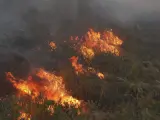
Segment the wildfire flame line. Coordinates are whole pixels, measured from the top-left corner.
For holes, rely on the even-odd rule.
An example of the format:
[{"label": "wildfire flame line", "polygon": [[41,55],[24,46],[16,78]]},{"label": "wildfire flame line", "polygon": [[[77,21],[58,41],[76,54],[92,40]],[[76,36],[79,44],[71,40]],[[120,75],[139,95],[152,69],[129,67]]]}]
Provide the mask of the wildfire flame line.
[{"label": "wildfire flame line", "polygon": [[100,32],[96,32],[92,29],[90,29],[86,34],[85,36],[80,39],[81,38],[75,37],[76,38],[71,37],[72,42],[74,43],[74,48],[80,52],[84,57],[85,58],[90,60],[97,54],[102,52],[105,53],[109,52],[115,55],[119,56],[120,54],[120,52],[117,47],[118,46],[122,45],[123,41],[116,36],[114,35],[112,31],[107,31],[103,32],[103,34],[98,33]]},{"label": "wildfire flame line", "polygon": [[14,77],[11,72],[6,73],[7,77],[8,80],[12,83],[15,88],[21,92],[21,94],[26,94],[32,97],[33,99],[39,96],[41,92],[42,94],[43,92],[43,96],[49,100],[52,100],[64,106],[67,104],[70,106],[73,106],[77,108],[80,107],[81,103],[82,102],[74,98],[70,95],[68,93],[65,88],[65,86],[63,82],[63,78],[59,76],[57,76],[51,73],[46,71],[43,69],[39,69],[39,71],[35,74],[44,81],[43,84],[43,85],[36,84],[33,80],[19,80]]},{"label": "wildfire flame line", "polygon": [[[38,70],[35,75],[41,79],[43,84],[39,84],[30,76],[25,80],[14,77],[11,72],[7,72],[6,75],[8,80],[9,80],[22,96],[24,95],[28,95],[29,96],[34,100],[40,96],[42,92],[44,98],[47,98],[48,100],[52,100],[59,104],[63,106],[67,105],[76,107],[77,108],[81,106],[81,101],[80,101],[70,95],[66,90],[63,78],[52,73],[44,70],[45,69],[38,69]],[[116,36],[114,35],[112,31],[105,31],[101,34],[100,32],[96,32],[92,29],[90,29],[86,34],[85,36],[81,38],[77,37],[71,37],[72,43],[73,41],[73,46],[84,58],[88,60],[92,60],[95,56],[97,54],[102,53],[106,53],[108,52],[118,56],[120,55],[120,50],[116,47],[122,45],[123,41]],[[84,67],[82,64],[78,63],[78,57],[74,56],[70,58],[71,63],[77,75],[82,74],[96,74],[100,79],[104,79],[104,74],[98,71],[91,67]],[[31,119],[31,115],[24,112],[20,112],[21,115],[19,116],[18,120],[20,120],[26,118],[26,120],[30,120]],[[52,41],[53,42],[49,42],[49,47],[50,45],[52,51],[56,49],[57,48],[56,44]],[[54,106],[50,106],[49,105],[48,110],[54,113]],[[39,103],[41,102],[40,100]]]}]

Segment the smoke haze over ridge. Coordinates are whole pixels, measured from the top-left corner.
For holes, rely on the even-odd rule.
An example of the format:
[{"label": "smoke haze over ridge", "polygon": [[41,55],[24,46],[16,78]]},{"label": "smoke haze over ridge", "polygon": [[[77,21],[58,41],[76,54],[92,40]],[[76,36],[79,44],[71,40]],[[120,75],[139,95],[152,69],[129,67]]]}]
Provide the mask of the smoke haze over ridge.
[{"label": "smoke haze over ridge", "polygon": [[[28,22],[37,23],[37,22],[42,23],[43,23],[48,27],[50,34],[55,33],[65,20],[69,20],[74,21],[79,15],[79,11],[84,8],[84,6],[89,8],[91,13],[103,17],[106,22],[109,18],[111,21],[115,19],[120,22],[116,24],[120,24],[128,25],[130,24],[138,19],[150,20],[154,20],[159,18],[160,9],[159,4],[160,6],[160,1],[158,0],[104,0],[52,0],[15,0],[17,1],[9,0],[0,0],[0,38],[2,38],[6,37],[5,34],[9,36],[15,33],[14,31],[20,30],[24,30],[27,35],[29,35],[28,31],[28,26],[34,24],[28,24]],[[146,15],[150,15],[152,17],[142,17]],[[28,13],[28,18],[27,18],[23,16],[27,16]],[[34,10],[38,12],[33,13]],[[79,4],[82,3],[84,4]]]}]

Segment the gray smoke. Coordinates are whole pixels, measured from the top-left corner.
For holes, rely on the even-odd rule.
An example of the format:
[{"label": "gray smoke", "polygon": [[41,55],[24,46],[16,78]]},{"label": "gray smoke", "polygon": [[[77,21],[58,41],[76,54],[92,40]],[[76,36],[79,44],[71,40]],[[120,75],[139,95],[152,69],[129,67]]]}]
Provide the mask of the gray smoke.
[{"label": "gray smoke", "polygon": [[15,0],[17,1],[9,0],[0,0],[0,16],[1,14],[0,21],[0,37],[1,39],[7,36],[15,35],[15,31],[16,32],[20,30],[27,32],[31,32],[29,31],[27,31],[29,25],[33,26],[33,24],[37,24],[37,25],[41,24],[45,24],[49,26],[50,32],[55,32],[55,31],[59,26],[64,19],[74,19],[75,15],[76,15],[76,11],[75,7],[77,7],[76,2],[75,0],[70,0],[66,2],[67,1],[61,0]]},{"label": "gray smoke", "polygon": [[[100,17],[104,19],[105,22],[110,21],[116,24],[123,25],[129,25],[133,23],[137,20],[148,20],[146,21],[158,20],[160,15],[160,0],[15,0],[17,1],[11,0],[0,0],[0,37],[1,41],[9,37],[9,39],[18,34],[22,34],[28,39],[40,40],[49,39],[48,35],[49,36],[54,36],[60,27],[64,25],[63,22],[68,21],[73,22],[79,25],[79,22],[76,23],[77,19],[80,21],[86,17],[92,14],[97,16],[97,20]],[[88,17],[91,22],[95,20]],[[81,15],[86,13],[86,16]]]},{"label": "gray smoke", "polygon": [[94,9],[96,13],[102,16],[107,20],[108,15],[107,17],[106,13],[111,15],[113,18],[114,19],[115,19],[122,23],[120,24],[126,25],[124,24],[128,25],[138,20],[143,20],[147,21],[160,20],[159,17],[160,19],[160,1],[158,0],[92,0],[95,1],[91,3],[92,8]]}]

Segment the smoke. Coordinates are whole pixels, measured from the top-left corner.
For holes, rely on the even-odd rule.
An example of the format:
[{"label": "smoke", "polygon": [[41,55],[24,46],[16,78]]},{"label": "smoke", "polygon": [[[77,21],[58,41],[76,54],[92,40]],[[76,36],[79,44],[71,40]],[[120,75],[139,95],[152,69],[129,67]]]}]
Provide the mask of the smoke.
[{"label": "smoke", "polygon": [[[40,28],[40,26],[46,26],[50,34],[55,32],[58,28],[63,20],[71,19],[71,20],[75,18],[76,12],[75,6],[76,2],[75,0],[63,1],[65,0],[15,0],[17,1],[9,0],[0,0],[0,16],[1,14],[0,21],[0,37],[1,39],[6,37],[6,35],[8,36],[15,35],[15,32],[20,31],[25,31],[26,36],[30,36],[30,29],[33,29],[33,23],[35,27]],[[37,33],[32,33],[35,34]]]},{"label": "smoke", "polygon": [[[27,40],[42,42],[45,40],[48,40],[52,38],[56,35],[58,30],[67,24],[67,28],[62,32],[62,34],[68,31],[68,29],[71,29],[70,26],[73,22],[77,26],[86,26],[84,25],[97,21],[93,24],[99,24],[97,19],[103,19],[104,22],[108,22],[123,26],[127,26],[133,24],[135,21],[140,20],[151,21],[159,19],[160,7],[159,8],[160,2],[159,0],[100,0],[17,0],[15,1],[11,0],[0,0],[0,16],[1,14],[0,21],[0,41],[2,44],[2,40],[10,38],[14,37],[19,35],[23,36]],[[72,31],[78,31],[76,28]],[[90,17],[95,16],[97,17]],[[106,27],[108,26],[103,26]],[[25,44],[25,39],[24,41]]]},{"label": "smoke", "polygon": [[[124,23],[124,24],[133,22],[138,19],[150,20],[157,19],[157,16],[159,16],[160,9],[159,4],[160,6],[160,1],[158,0],[104,0],[52,0],[15,0],[17,1],[9,0],[0,0],[0,16],[1,14],[0,21],[0,38],[5,37],[6,33],[8,35],[14,34],[13,30],[14,31],[19,30],[26,30],[29,21],[24,20],[24,17],[26,13],[32,10],[30,9],[34,9],[37,11],[36,18],[35,15],[31,16],[28,16],[31,23],[31,21],[43,23],[47,25],[48,25],[50,34],[54,34],[56,31],[60,26],[64,20],[75,20],[78,15],[79,8],[82,9],[85,7],[79,5],[82,5],[89,6],[87,7],[93,10],[90,10],[99,16],[100,16],[107,20],[107,19],[111,19],[119,21]],[[148,15],[150,15],[150,17],[144,17]],[[82,3],[83,1],[83,4],[79,4],[80,2]],[[32,12],[29,13],[33,14]],[[113,18],[108,18],[111,17]]]},{"label": "smoke", "polygon": [[[35,66],[46,66],[50,67],[53,66],[59,70],[59,66],[66,66],[60,63],[59,63],[57,59],[63,59],[65,55],[60,51],[62,50],[57,50],[56,53],[51,55],[46,47],[48,41],[53,40],[57,40],[56,43],[58,43],[58,39],[54,39],[57,34],[62,37],[64,33],[71,35],[73,34],[68,33],[69,29],[73,31],[78,31],[79,33],[81,27],[88,29],[88,24],[98,26],[102,23],[103,29],[107,28],[106,24],[103,25],[103,23],[115,24],[121,26],[127,26],[131,25],[138,20],[148,21],[152,21],[160,19],[160,0],[0,0],[0,44],[4,44],[10,47],[10,51],[14,50],[20,52],[27,61],[28,62],[25,67],[30,63]],[[5,48],[0,50],[2,53],[7,50]],[[10,58],[6,57],[6,59],[2,58],[5,60]],[[1,64],[5,66],[1,61]]]},{"label": "smoke", "polygon": [[128,25],[131,24],[136,21],[139,20],[151,21],[159,19],[160,17],[159,12],[160,14],[160,9],[159,4],[160,6],[160,1],[158,0],[123,0],[92,0],[95,1],[91,3],[92,9],[99,15],[106,19],[106,20],[109,19],[107,15],[108,13],[114,19],[115,19],[120,22],[124,25]]}]

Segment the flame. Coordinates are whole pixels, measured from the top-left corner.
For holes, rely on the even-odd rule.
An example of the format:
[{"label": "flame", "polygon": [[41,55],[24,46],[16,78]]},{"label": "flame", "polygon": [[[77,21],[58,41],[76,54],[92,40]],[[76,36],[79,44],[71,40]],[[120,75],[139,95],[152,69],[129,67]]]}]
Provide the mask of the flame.
[{"label": "flame", "polygon": [[52,100],[56,102],[57,103],[61,104],[63,106],[67,105],[77,107],[77,108],[80,107],[81,101],[78,100],[74,98],[66,91],[65,86],[63,82],[63,78],[60,76],[56,76],[56,75],[46,71],[43,69],[39,69],[36,74],[38,77],[42,79],[42,85],[39,84],[34,82],[34,80],[18,80],[9,72],[7,73],[7,77],[8,79],[13,85],[16,89],[20,91],[20,93],[26,94],[32,97],[33,99],[37,97],[42,93],[43,93],[43,96],[49,100]]},{"label": "flame", "polygon": [[92,59],[95,55],[95,54],[94,50],[83,45],[80,47],[80,51],[83,56],[85,56],[85,58]]},{"label": "flame", "polygon": [[63,78],[61,76],[57,76],[51,73],[44,71],[46,70],[40,69],[38,73],[37,72],[37,76],[48,81],[47,87],[46,85],[45,87],[45,93],[44,93],[47,98],[51,100],[54,100],[56,102],[60,102],[60,104],[64,106],[67,102],[68,105],[76,106],[74,107],[79,107],[81,103],[80,101],[74,98],[68,94],[65,88],[65,86],[63,82]]},{"label": "flame", "polygon": [[38,96],[38,89],[36,84],[30,80],[24,80],[20,79],[18,83],[17,80],[14,76],[13,76],[11,72],[9,72],[5,75],[7,75],[7,79],[12,83],[15,88],[19,90],[20,94],[26,94],[32,96],[34,98]]},{"label": "flame", "polygon": [[55,43],[53,41],[49,43],[49,45],[51,48],[51,50],[55,50],[57,48]]},{"label": "flame", "polygon": [[98,72],[92,67],[88,67],[84,68],[82,64],[78,63],[78,61],[79,57],[74,56],[73,55],[70,59],[72,66],[73,67],[75,72],[77,75],[82,74],[96,74],[100,79],[104,79],[104,77],[103,73],[99,72]]},{"label": "flame", "polygon": [[74,56],[70,58],[71,63],[73,68],[74,68],[75,72],[77,75],[80,74],[84,74],[84,72],[83,65],[78,63],[78,57]]},{"label": "flame", "polygon": [[92,59],[96,54],[101,53],[105,53],[109,52],[115,55],[119,56],[120,54],[120,52],[117,47],[118,46],[122,45],[123,41],[116,36],[114,35],[112,31],[107,31],[103,32],[103,34],[99,33],[101,32],[96,32],[92,29],[90,29],[85,36],[86,37],[84,37],[80,39],[76,37],[75,36],[75,40],[72,36],[71,39],[72,41],[77,42],[79,39],[79,44],[78,42],[76,46],[74,42],[75,49],[79,49],[78,50],[84,57],[84,58],[88,59]]}]

